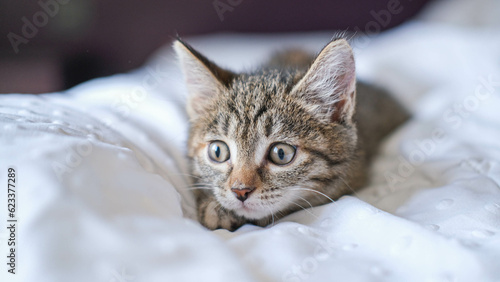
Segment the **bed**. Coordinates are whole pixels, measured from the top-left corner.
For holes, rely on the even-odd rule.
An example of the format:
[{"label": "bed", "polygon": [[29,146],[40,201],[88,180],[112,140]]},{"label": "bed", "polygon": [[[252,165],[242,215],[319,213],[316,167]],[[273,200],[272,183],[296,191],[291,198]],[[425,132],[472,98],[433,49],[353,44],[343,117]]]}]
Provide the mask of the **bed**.
[{"label": "bed", "polygon": [[[500,34],[499,30],[500,6],[496,1],[441,1],[431,6],[417,19],[388,32],[352,39],[359,78],[386,88],[412,113],[414,117],[386,139],[371,169],[369,185],[360,191],[329,204],[296,212],[265,228],[246,225],[234,232],[223,230],[209,231],[196,222],[195,205],[191,192],[184,146],[187,135],[187,117],[184,109],[186,88],[170,45],[158,51],[145,66],[130,73],[95,79],[63,92],[38,95],[0,94],[0,180],[2,184],[0,221],[9,228],[0,229],[1,281],[396,281],[500,281]],[[263,61],[274,51],[286,47],[297,47],[316,52],[333,36],[332,31],[300,34],[260,35],[220,34],[186,38],[193,46],[221,65],[237,70],[246,70]],[[15,177],[15,210],[7,212],[8,181]],[[15,265],[9,265],[11,252],[13,237],[15,241]]]}]

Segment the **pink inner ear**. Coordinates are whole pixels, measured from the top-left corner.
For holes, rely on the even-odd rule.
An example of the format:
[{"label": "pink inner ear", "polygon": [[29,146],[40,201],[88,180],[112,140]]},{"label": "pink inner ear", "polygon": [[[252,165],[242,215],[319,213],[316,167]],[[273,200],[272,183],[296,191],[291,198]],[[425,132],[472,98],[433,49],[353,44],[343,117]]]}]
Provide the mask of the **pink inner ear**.
[{"label": "pink inner ear", "polygon": [[339,82],[343,90],[344,89],[345,89],[345,93],[350,95],[354,90],[352,86],[356,84],[352,82],[355,81],[355,69],[353,65],[351,66],[347,66],[349,67],[344,74],[339,77]]},{"label": "pink inner ear", "polygon": [[[341,70],[336,78],[337,82],[338,89],[342,89],[343,95],[350,95],[354,90],[355,82],[354,84],[355,78],[355,64],[353,56],[352,58],[352,53],[346,53],[342,55],[343,61],[341,65]],[[349,96],[345,98],[350,98]]]},{"label": "pink inner ear", "polygon": [[339,122],[343,121],[348,113],[349,109],[345,109],[355,103],[349,103],[348,101],[354,99],[355,85],[355,70],[349,63],[348,67],[350,67],[341,75],[337,77],[337,81],[338,87],[342,93],[339,97],[339,101],[334,104],[335,109],[330,120]]},{"label": "pink inner ear", "polygon": [[342,121],[342,117],[344,114],[345,99],[341,99],[343,100],[339,100],[335,105],[336,110],[333,113],[331,119],[332,122],[340,122]]}]

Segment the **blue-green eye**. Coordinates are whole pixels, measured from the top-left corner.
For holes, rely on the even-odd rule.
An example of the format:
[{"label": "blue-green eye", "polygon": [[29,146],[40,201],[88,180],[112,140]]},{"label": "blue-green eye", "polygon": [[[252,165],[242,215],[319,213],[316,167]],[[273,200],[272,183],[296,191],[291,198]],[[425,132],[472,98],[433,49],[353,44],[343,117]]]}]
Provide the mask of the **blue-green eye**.
[{"label": "blue-green eye", "polygon": [[284,143],[278,143],[273,146],[270,151],[269,155],[269,159],[275,164],[279,165],[283,165],[287,164],[291,162],[295,155],[296,151],[295,147],[292,146]]},{"label": "blue-green eye", "polygon": [[225,142],[219,141],[214,141],[209,144],[208,149],[208,154],[211,160],[221,163],[226,161],[228,160],[230,156],[230,152],[228,147]]}]

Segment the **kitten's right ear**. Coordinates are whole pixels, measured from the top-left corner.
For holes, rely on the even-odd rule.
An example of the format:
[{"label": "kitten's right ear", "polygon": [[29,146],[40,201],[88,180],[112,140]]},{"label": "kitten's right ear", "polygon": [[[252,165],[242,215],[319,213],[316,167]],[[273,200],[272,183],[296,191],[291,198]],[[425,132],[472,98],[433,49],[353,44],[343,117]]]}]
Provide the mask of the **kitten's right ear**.
[{"label": "kitten's right ear", "polygon": [[190,45],[178,39],[174,42],[173,47],[179,59],[189,93],[187,108],[188,113],[191,119],[195,119],[206,112],[206,106],[210,104],[209,101],[223,89],[228,87],[235,75],[231,72],[223,69],[219,67],[195,50]]},{"label": "kitten's right ear", "polygon": [[351,122],[355,108],[356,84],[354,56],[351,48],[345,39],[336,39],[327,44],[318,55],[304,76],[294,87],[291,92],[296,95],[303,97],[310,106],[310,111],[314,113],[321,118],[328,122]]}]

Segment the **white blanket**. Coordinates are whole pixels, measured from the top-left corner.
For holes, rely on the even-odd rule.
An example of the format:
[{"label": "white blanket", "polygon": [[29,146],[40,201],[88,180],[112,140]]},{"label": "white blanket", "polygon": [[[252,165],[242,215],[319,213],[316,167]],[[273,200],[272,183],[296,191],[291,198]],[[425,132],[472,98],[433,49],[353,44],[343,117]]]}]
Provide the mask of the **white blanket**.
[{"label": "white blanket", "polygon": [[[413,114],[414,118],[388,138],[373,166],[370,185],[355,195],[346,196],[333,203],[295,213],[266,228],[246,225],[235,232],[206,230],[196,222],[185,156],[187,121],[184,109],[185,89],[170,47],[161,50],[142,68],[132,73],[93,80],[65,92],[40,95],[0,95],[0,179],[1,225],[8,224],[7,199],[8,167],[16,170],[15,274],[8,273],[11,232],[5,228],[0,229],[0,281],[402,281],[500,281],[500,46],[498,3],[491,1],[439,1],[420,19],[391,31],[364,41],[354,41],[359,77],[389,89]],[[331,38],[332,32],[278,36],[248,35],[216,35],[186,39],[215,62],[241,71],[261,62],[275,50],[293,46],[317,51]]]}]

